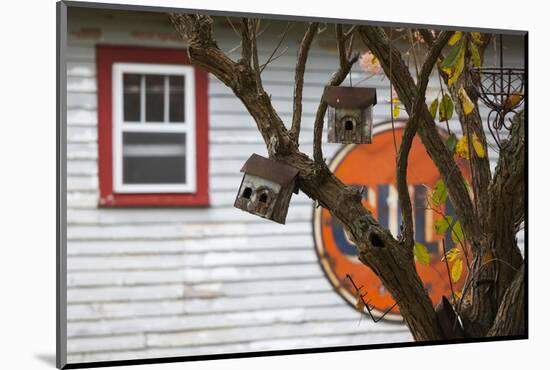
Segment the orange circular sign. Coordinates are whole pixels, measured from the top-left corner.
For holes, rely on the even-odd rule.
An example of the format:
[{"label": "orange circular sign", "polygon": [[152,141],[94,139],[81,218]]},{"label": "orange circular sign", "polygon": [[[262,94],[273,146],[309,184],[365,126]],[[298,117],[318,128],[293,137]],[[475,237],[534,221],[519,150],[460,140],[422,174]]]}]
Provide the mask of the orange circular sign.
[{"label": "orange circular sign", "polygon": [[[345,184],[359,188],[364,187],[363,203],[380,223],[391,231],[395,237],[398,233],[401,216],[395,184],[396,158],[391,124],[381,124],[374,128],[373,143],[368,145],[346,145],[335,156],[329,166],[332,172]],[[322,267],[327,277],[335,289],[346,301],[355,306],[356,302],[356,292],[345,275],[350,274],[357,286],[362,287],[362,293],[368,292],[369,306],[373,306],[373,314],[379,316],[396,302],[386,290],[377,276],[358,260],[356,248],[346,235],[342,226],[326,209],[319,207],[314,210],[313,225],[316,250]],[[442,296],[452,296],[446,264],[442,259],[444,254],[443,237],[448,250],[455,245],[448,231],[445,236],[436,234],[433,223],[442,216],[427,208],[427,198],[430,194],[430,190],[440,178],[439,173],[426,151],[419,138],[415,137],[410,153],[407,178],[413,209],[415,240],[425,245],[430,254],[430,265],[416,264],[416,268],[432,301],[436,304]],[[395,122],[395,139],[399,148],[403,132],[404,122]],[[445,214],[455,218],[454,208],[448,198],[442,208]],[[385,318],[389,320],[403,320],[396,305]],[[469,179],[466,161],[459,161],[459,166],[465,177]],[[466,275],[464,272],[461,278],[454,286],[455,291],[460,291]]]}]

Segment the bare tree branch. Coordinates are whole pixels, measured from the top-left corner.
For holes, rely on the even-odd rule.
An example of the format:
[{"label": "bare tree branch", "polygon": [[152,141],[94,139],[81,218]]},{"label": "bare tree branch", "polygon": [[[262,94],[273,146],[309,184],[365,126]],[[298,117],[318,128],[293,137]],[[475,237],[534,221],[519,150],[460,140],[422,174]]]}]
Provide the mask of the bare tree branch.
[{"label": "bare tree branch", "polygon": [[255,75],[256,81],[256,85],[258,94],[261,94],[263,90],[261,75],[261,70],[259,64],[257,44],[257,33],[260,20],[256,19],[249,22],[249,33],[251,37],[251,50],[252,56],[253,68]]},{"label": "bare tree branch", "polygon": [[309,24],[307,29],[301,42],[298,54],[298,60],[296,65],[295,74],[293,109],[292,126],[290,132],[291,137],[298,145],[301,126],[302,104],[302,96],[304,80],[305,67],[312,42],[317,32],[319,25],[318,21]]},{"label": "bare tree branch", "polygon": [[345,45],[345,41],[343,32],[341,24],[336,24],[335,29],[336,27],[336,32],[337,46],[339,57],[339,64],[340,68],[344,67],[347,61],[346,54]]},{"label": "bare tree branch", "polygon": [[402,210],[403,224],[403,228],[402,235],[405,246],[412,247],[414,243],[414,233],[412,209],[407,182],[407,176],[408,158],[410,150],[412,146],[413,139],[416,134],[420,120],[422,107],[425,103],[425,94],[431,72],[443,48],[454,32],[442,32],[429,51],[420,73],[414,101],[412,108],[412,113],[404,132],[401,145],[398,153],[396,178],[400,204]]},{"label": "bare tree branch", "polygon": [[350,39],[354,34],[357,28],[357,25],[353,25],[345,32],[344,37],[344,41],[346,41]]},{"label": "bare tree branch", "polygon": [[250,65],[252,53],[251,37],[250,32],[251,28],[250,25],[251,21],[244,17],[241,21],[241,59],[245,64]]},{"label": "bare tree branch", "polygon": [[215,75],[218,79],[232,89],[235,94],[243,103],[254,119],[271,156],[275,155],[279,152],[283,153],[290,150],[290,141],[283,123],[272,106],[270,98],[261,87],[257,85],[256,76],[249,65],[233,61],[219,49],[213,37],[213,21],[211,17],[200,15],[179,14],[171,13],[170,19],[176,29],[188,44],[188,51],[191,61],[196,65]]},{"label": "bare tree branch", "polygon": [[261,74],[266,67],[274,60],[275,60],[285,53],[288,48],[284,48],[286,49],[280,54],[276,56],[275,55],[285,38],[289,30],[292,28],[291,23],[289,23],[287,27],[282,34],[280,38],[278,43],[267,60],[261,67],[260,74]]}]

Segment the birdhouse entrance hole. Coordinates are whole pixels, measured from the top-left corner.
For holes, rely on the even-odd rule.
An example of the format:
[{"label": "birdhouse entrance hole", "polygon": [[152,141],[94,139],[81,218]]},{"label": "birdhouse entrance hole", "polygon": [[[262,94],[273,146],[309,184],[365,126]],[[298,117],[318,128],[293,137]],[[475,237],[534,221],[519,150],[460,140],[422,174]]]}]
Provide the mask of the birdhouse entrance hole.
[{"label": "birdhouse entrance hole", "polygon": [[353,130],[354,128],[354,122],[351,120],[349,119],[345,121],[345,130],[348,131]]},{"label": "birdhouse entrance hole", "polygon": [[262,193],[259,199],[259,201],[263,203],[267,203],[268,198],[267,194],[263,193],[263,195]]},{"label": "birdhouse entrance hole", "polygon": [[242,197],[248,199],[250,199],[252,193],[252,189],[250,187],[246,187],[243,192]]}]

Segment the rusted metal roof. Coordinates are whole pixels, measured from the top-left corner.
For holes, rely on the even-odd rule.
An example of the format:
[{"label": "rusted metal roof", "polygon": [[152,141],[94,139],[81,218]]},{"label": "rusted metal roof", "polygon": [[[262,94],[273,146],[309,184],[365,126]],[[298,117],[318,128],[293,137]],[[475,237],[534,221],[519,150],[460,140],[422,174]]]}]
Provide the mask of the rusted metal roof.
[{"label": "rusted metal roof", "polygon": [[329,105],[336,108],[363,109],[368,107],[377,103],[376,89],[374,88],[353,87],[333,86],[326,86],[323,95],[323,100]]},{"label": "rusted metal roof", "polygon": [[274,160],[268,159],[254,153],[250,156],[241,169],[242,172],[263,178],[277,183],[283,186],[288,186],[297,176],[299,171],[293,167]]}]

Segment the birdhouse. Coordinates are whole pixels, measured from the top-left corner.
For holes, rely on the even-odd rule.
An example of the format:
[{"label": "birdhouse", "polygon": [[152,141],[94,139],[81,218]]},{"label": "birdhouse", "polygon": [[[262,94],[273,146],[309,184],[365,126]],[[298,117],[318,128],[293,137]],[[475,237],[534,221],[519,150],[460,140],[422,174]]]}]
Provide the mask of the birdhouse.
[{"label": "birdhouse", "polygon": [[298,193],[297,178],[298,170],[291,166],[261,156],[253,153],[241,169],[244,174],[234,205],[235,207],[250,213],[280,223],[284,225],[291,197],[293,192]]},{"label": "birdhouse", "polygon": [[376,89],[372,88],[326,86],[323,95],[323,101],[327,103],[328,107],[328,143],[342,143],[346,144],[355,143],[359,144],[372,142],[372,128],[373,124],[372,111],[373,107],[377,102]]}]

